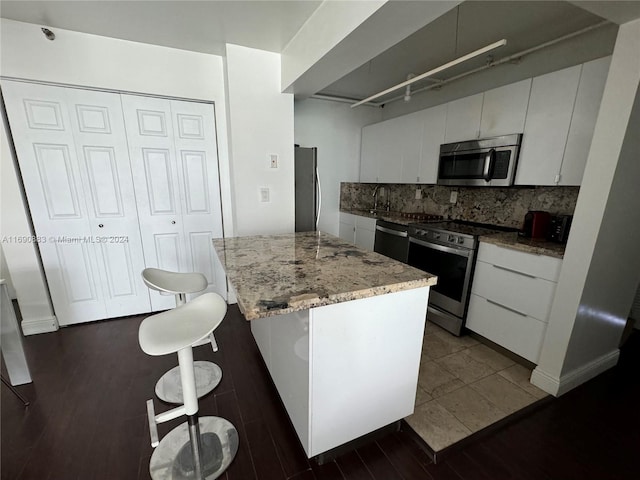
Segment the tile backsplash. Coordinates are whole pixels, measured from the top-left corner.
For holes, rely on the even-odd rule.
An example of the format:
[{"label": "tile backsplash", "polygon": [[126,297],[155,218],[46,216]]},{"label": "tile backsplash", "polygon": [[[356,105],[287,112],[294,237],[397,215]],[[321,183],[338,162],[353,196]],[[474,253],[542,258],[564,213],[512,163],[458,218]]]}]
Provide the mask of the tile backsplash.
[{"label": "tile backsplash", "polygon": [[[530,210],[543,210],[555,214],[573,214],[578,196],[579,187],[511,187],[507,188],[465,187],[452,187],[429,185],[395,184],[382,184],[385,193],[378,192],[378,208],[389,202],[391,211],[402,212],[417,212],[441,215],[447,219],[459,219],[476,222],[520,228],[525,214]],[[373,194],[376,184],[364,183],[348,183],[342,182],[340,193],[340,209],[345,210],[361,210],[373,208]],[[453,204],[449,202],[452,190],[457,192],[457,202]],[[422,198],[416,199],[416,189],[420,189]]]}]

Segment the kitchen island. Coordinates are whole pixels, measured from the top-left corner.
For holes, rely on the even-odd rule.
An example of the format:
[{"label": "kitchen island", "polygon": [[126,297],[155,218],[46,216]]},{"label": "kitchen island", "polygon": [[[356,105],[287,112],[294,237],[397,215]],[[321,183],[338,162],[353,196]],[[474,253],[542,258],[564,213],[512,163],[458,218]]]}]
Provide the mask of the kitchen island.
[{"label": "kitchen island", "polygon": [[436,282],[436,277],[381,255],[361,249],[336,237],[317,231],[292,234],[214,239],[213,244],[237,297],[239,307],[246,319],[251,321],[251,331],[308,458],[321,454],[403,418],[413,413],[429,290]]}]

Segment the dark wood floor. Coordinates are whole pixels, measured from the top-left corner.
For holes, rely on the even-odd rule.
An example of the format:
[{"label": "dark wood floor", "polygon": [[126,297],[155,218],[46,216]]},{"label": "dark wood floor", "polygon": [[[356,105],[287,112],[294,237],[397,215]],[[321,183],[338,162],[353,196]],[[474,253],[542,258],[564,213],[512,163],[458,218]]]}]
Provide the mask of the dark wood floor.
[{"label": "dark wood floor", "polygon": [[[320,467],[307,460],[250,335],[248,326],[234,305],[216,333],[221,350],[214,355],[207,347],[196,348],[196,359],[213,359],[223,368],[224,378],[214,393],[201,400],[201,414],[227,417],[237,428],[241,439],[237,457],[224,476],[229,480],[274,479],[322,480],[467,479],[471,480],[522,479],[639,479],[640,431],[640,334],[636,331],[624,348],[619,366],[526,417],[450,455],[435,465],[407,432],[392,433]],[[156,379],[176,362],[175,357],[148,357],[139,350],[136,333],[142,317],[132,317],[66,328],[56,333],[27,337],[25,343],[34,383],[18,389],[33,402],[26,410],[4,385],[1,391],[1,476],[2,480],[149,479],[148,466],[151,453],[144,402],[151,397]],[[178,421],[159,426],[161,436],[177,425]],[[156,412],[165,408],[156,400]]]}]

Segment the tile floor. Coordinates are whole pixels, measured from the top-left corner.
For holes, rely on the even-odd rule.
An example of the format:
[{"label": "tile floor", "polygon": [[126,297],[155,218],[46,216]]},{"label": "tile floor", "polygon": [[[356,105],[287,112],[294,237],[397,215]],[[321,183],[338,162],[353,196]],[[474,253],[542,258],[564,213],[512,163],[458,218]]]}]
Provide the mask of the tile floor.
[{"label": "tile floor", "polygon": [[415,413],[405,419],[433,450],[437,452],[529,405],[546,396],[545,392],[529,383],[531,371],[469,336],[457,337],[428,321],[424,338]]}]

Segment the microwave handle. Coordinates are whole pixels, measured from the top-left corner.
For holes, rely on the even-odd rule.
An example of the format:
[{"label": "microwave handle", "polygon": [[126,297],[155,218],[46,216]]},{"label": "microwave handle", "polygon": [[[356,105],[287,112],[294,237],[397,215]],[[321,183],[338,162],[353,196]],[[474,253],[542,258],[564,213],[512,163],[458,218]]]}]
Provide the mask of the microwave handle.
[{"label": "microwave handle", "polygon": [[485,156],[483,174],[483,179],[488,182],[492,180],[495,160],[495,149],[492,148]]}]

